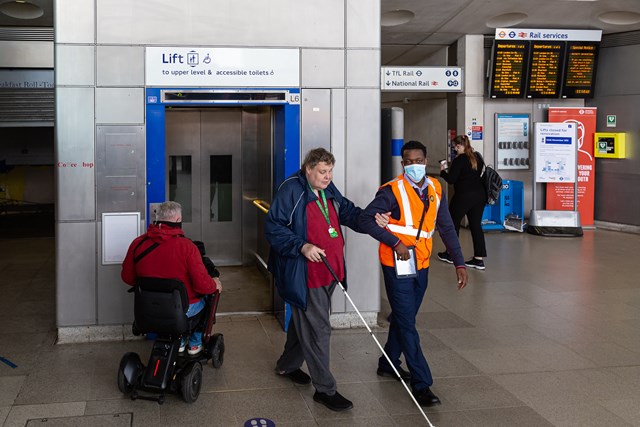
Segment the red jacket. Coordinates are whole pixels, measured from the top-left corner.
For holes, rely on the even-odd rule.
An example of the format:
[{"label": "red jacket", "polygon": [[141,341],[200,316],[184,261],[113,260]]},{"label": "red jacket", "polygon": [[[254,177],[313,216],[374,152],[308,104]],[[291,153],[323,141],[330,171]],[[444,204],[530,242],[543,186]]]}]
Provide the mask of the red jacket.
[{"label": "red jacket", "polygon": [[[190,304],[197,302],[201,296],[214,293],[217,288],[215,282],[208,274],[198,250],[192,241],[184,237],[182,230],[165,225],[157,225],[151,224],[146,233],[135,239],[131,244],[122,265],[121,279],[133,287],[137,277],[142,276],[175,279],[182,281],[186,288]],[[133,259],[155,243],[160,244],[135,264]],[[146,241],[142,242],[147,237]]]}]

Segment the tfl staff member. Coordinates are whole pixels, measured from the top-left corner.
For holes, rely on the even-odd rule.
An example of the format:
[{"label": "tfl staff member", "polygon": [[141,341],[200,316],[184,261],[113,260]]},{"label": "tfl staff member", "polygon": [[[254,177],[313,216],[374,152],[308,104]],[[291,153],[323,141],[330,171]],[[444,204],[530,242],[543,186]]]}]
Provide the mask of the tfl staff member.
[{"label": "tfl staff member", "polygon": [[[437,229],[455,264],[459,290],[467,285],[467,273],[459,242],[439,182],[426,176],[426,147],[418,141],[408,141],[401,149],[404,174],[383,185],[360,217],[360,225],[373,237],[381,242],[379,250],[386,290],[391,309],[389,332],[385,351],[403,379],[409,379],[415,398],[421,406],[430,406],[441,404],[439,399],[430,389],[434,381],[421,348],[415,320],[427,288],[429,261],[432,250],[432,236]],[[413,277],[397,277],[394,266],[394,258],[407,261],[410,257],[408,246],[415,246],[414,252],[417,260],[417,274]],[[392,212],[387,230],[374,226],[376,213]],[[384,356],[379,358],[378,375],[395,375]],[[400,356],[403,352],[410,372],[400,369]]]}]

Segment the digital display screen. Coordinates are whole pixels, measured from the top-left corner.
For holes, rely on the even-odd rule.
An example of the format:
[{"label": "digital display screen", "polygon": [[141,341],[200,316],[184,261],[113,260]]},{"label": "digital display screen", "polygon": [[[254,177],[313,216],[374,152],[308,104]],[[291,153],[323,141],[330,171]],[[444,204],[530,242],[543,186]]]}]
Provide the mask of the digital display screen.
[{"label": "digital display screen", "polygon": [[567,48],[565,64],[564,79],[561,94],[562,98],[589,98],[593,97],[595,84],[596,68],[599,46],[599,42],[567,42]]},{"label": "digital display screen", "polygon": [[530,55],[528,77],[526,89],[526,98],[557,98],[560,93],[565,48],[566,44],[563,42],[541,42],[533,41],[530,47]]},{"label": "digital display screen", "polygon": [[493,53],[492,69],[490,87],[490,98],[522,98],[524,94],[530,43],[527,41],[500,41],[496,40],[494,44]]}]

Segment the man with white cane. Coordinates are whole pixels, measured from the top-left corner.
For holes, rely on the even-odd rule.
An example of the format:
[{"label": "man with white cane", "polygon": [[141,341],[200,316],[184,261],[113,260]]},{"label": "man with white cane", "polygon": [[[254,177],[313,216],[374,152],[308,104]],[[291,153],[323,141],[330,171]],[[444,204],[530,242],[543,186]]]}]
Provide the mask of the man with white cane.
[{"label": "man with white cane", "polygon": [[[390,360],[380,356],[377,375],[397,377],[397,371],[403,379],[410,380],[413,396],[420,405],[428,407],[440,404],[440,400],[430,389],[433,383],[432,375],[420,345],[420,338],[416,328],[416,317],[427,288],[430,256],[432,252],[432,236],[437,229],[456,268],[458,290],[466,286],[468,278],[464,260],[452,220],[439,182],[426,176],[426,147],[418,141],[408,141],[401,149],[404,174],[383,185],[359,218],[360,226],[380,242],[379,255],[391,310],[388,339],[384,349]],[[376,213],[392,213],[386,229],[374,226]],[[400,354],[405,356],[409,372],[400,367]]]}]

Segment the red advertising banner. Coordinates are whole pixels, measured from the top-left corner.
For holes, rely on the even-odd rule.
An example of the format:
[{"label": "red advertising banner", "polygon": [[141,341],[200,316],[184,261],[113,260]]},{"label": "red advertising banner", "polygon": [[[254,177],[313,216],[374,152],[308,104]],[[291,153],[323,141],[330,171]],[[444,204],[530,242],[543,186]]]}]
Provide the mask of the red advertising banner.
[{"label": "red advertising banner", "polygon": [[[577,158],[578,202],[578,209],[582,226],[594,226],[595,159],[594,154],[594,134],[596,130],[596,117],[597,107],[575,107],[571,108],[553,107],[549,109],[549,122],[565,123],[575,123],[578,127],[578,154]],[[546,210],[574,210],[574,184],[562,184],[548,183],[546,187]]]}]

